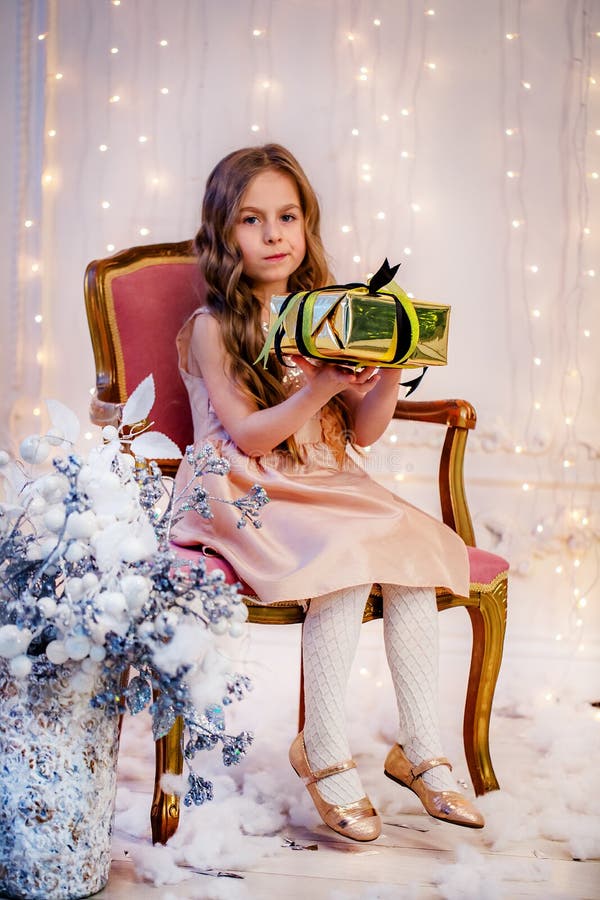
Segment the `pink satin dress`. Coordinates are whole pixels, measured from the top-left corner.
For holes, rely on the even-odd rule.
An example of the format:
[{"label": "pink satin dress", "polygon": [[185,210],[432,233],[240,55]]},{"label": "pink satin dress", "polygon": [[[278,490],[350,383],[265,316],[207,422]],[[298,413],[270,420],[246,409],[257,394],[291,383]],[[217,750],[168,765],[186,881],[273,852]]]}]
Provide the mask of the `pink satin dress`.
[{"label": "pink satin dress", "polygon": [[[263,485],[270,502],[261,511],[262,528],[257,529],[249,523],[238,529],[239,510],[213,499],[211,506],[214,518],[207,520],[191,510],[173,527],[172,540],[181,546],[210,548],[226,559],[264,605],[285,600],[300,601],[359,584],[386,583],[409,586],[443,586],[462,596],[469,596],[469,566],[465,544],[451,529],[381,486],[347,455],[340,465],[323,436],[329,423],[321,414],[310,419],[295,436],[306,459],[300,466],[278,452],[254,460],[240,451],[221,425],[213,409],[191,341],[196,317],[207,310],[200,308],[190,317],[177,336],[180,371],[188,391],[193,417],[195,443],[199,446],[209,441],[231,465],[229,475],[204,475],[203,486],[214,499],[237,500],[255,484]],[[184,458],[175,477],[178,490],[192,477],[189,465]],[[303,374],[297,369],[295,375],[287,376],[291,392],[300,386]]]}]

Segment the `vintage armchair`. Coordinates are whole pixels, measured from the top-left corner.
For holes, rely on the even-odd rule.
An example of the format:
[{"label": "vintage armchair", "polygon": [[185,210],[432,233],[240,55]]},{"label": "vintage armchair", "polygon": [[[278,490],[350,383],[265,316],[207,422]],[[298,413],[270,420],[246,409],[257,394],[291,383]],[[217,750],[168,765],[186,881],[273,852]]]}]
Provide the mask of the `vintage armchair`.
[{"label": "vintage armchair", "polygon": [[[85,302],[96,366],[96,391],[90,405],[90,418],[96,425],[116,424],[128,395],[149,372],[155,377],[157,400],[152,413],[156,429],[164,432],[183,450],[192,440],[192,424],[186,390],[178,373],[175,336],[186,318],[203,300],[204,286],[190,242],[178,242],[134,247],[88,264],[85,276]],[[464,754],[477,796],[498,788],[489,750],[489,728],[492,702],[501,661],[506,624],[508,563],[500,557],[475,547],[474,533],[464,491],[463,463],[468,431],[476,426],[476,414],[471,405],[461,399],[429,402],[397,401],[394,418],[439,424],[447,428],[439,465],[439,489],[443,521],[457,532],[468,546],[471,584],[468,597],[455,596],[446,590],[437,590],[438,610],[465,606],[472,625],[472,650],[463,721]],[[181,774],[183,765],[181,720],[177,721],[170,733],[156,743],[156,774],[151,816],[153,841],[165,843],[178,827],[179,797],[161,790],[161,776],[166,772]],[[295,601],[263,606],[249,595],[244,597],[252,624],[301,624],[306,613]],[[383,616],[380,586],[375,585],[365,608],[364,622]],[[208,568],[223,567],[230,582],[239,580],[229,565],[219,558],[207,558]],[[164,473],[174,475],[178,461],[158,460]],[[300,731],[303,724],[303,687],[300,672]],[[193,558],[195,551],[178,548],[186,558]]]}]

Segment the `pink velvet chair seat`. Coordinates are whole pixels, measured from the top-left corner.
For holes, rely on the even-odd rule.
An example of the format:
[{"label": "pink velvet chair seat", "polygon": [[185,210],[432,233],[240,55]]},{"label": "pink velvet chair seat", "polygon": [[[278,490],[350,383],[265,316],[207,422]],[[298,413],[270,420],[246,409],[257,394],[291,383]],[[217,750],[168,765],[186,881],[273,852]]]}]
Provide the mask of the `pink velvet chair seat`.
[{"label": "pink velvet chair seat", "polygon": [[[488,587],[501,575],[509,570],[509,564],[504,558],[485,550],[475,547],[467,547],[470,566],[470,583],[480,589]],[[228,562],[220,556],[212,555],[205,555],[202,550],[171,544],[171,549],[181,558],[185,560],[194,560],[203,559],[208,573],[220,569],[225,573],[225,579],[228,584],[240,582],[234,570]],[[251,599],[255,595],[249,586],[243,583],[240,591]]]}]

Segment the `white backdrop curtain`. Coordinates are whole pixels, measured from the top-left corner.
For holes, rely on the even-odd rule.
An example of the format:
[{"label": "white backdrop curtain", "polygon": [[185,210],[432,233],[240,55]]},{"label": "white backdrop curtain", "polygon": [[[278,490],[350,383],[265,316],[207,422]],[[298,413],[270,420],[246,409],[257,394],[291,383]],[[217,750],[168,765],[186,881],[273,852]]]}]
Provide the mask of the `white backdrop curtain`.
[{"label": "white backdrop curtain", "polygon": [[[509,556],[513,565],[510,630],[513,646],[548,648],[567,665],[599,656],[598,519],[600,204],[600,4],[585,0],[306,0],[2,0],[1,19],[2,120],[5,127],[0,258],[2,415],[2,445],[14,449],[22,436],[44,425],[43,397],[55,396],[76,410],[84,423],[95,374],[83,303],[82,282],[86,262],[135,244],[184,239],[195,234],[205,178],[220,156],[237,147],[274,140],[289,146],[304,166],[322,201],[325,240],[339,281],[361,280],[385,258],[402,263],[398,281],[416,296],[453,306],[449,367],[430,371],[416,398],[465,397],[475,405],[480,421],[467,458],[469,493],[479,544]],[[382,480],[433,510],[434,494],[425,477],[438,438],[430,429],[394,426],[371,452],[369,463]]]}]

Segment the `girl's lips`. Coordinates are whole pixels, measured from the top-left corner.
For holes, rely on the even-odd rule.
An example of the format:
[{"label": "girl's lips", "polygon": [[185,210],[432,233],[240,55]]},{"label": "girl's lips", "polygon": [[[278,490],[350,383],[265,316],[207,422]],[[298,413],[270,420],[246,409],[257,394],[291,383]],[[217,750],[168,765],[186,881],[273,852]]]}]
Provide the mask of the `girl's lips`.
[{"label": "girl's lips", "polygon": [[277,254],[266,257],[265,256],[265,260],[270,261],[278,261],[285,258],[286,254],[284,253],[280,253],[282,254]]}]

